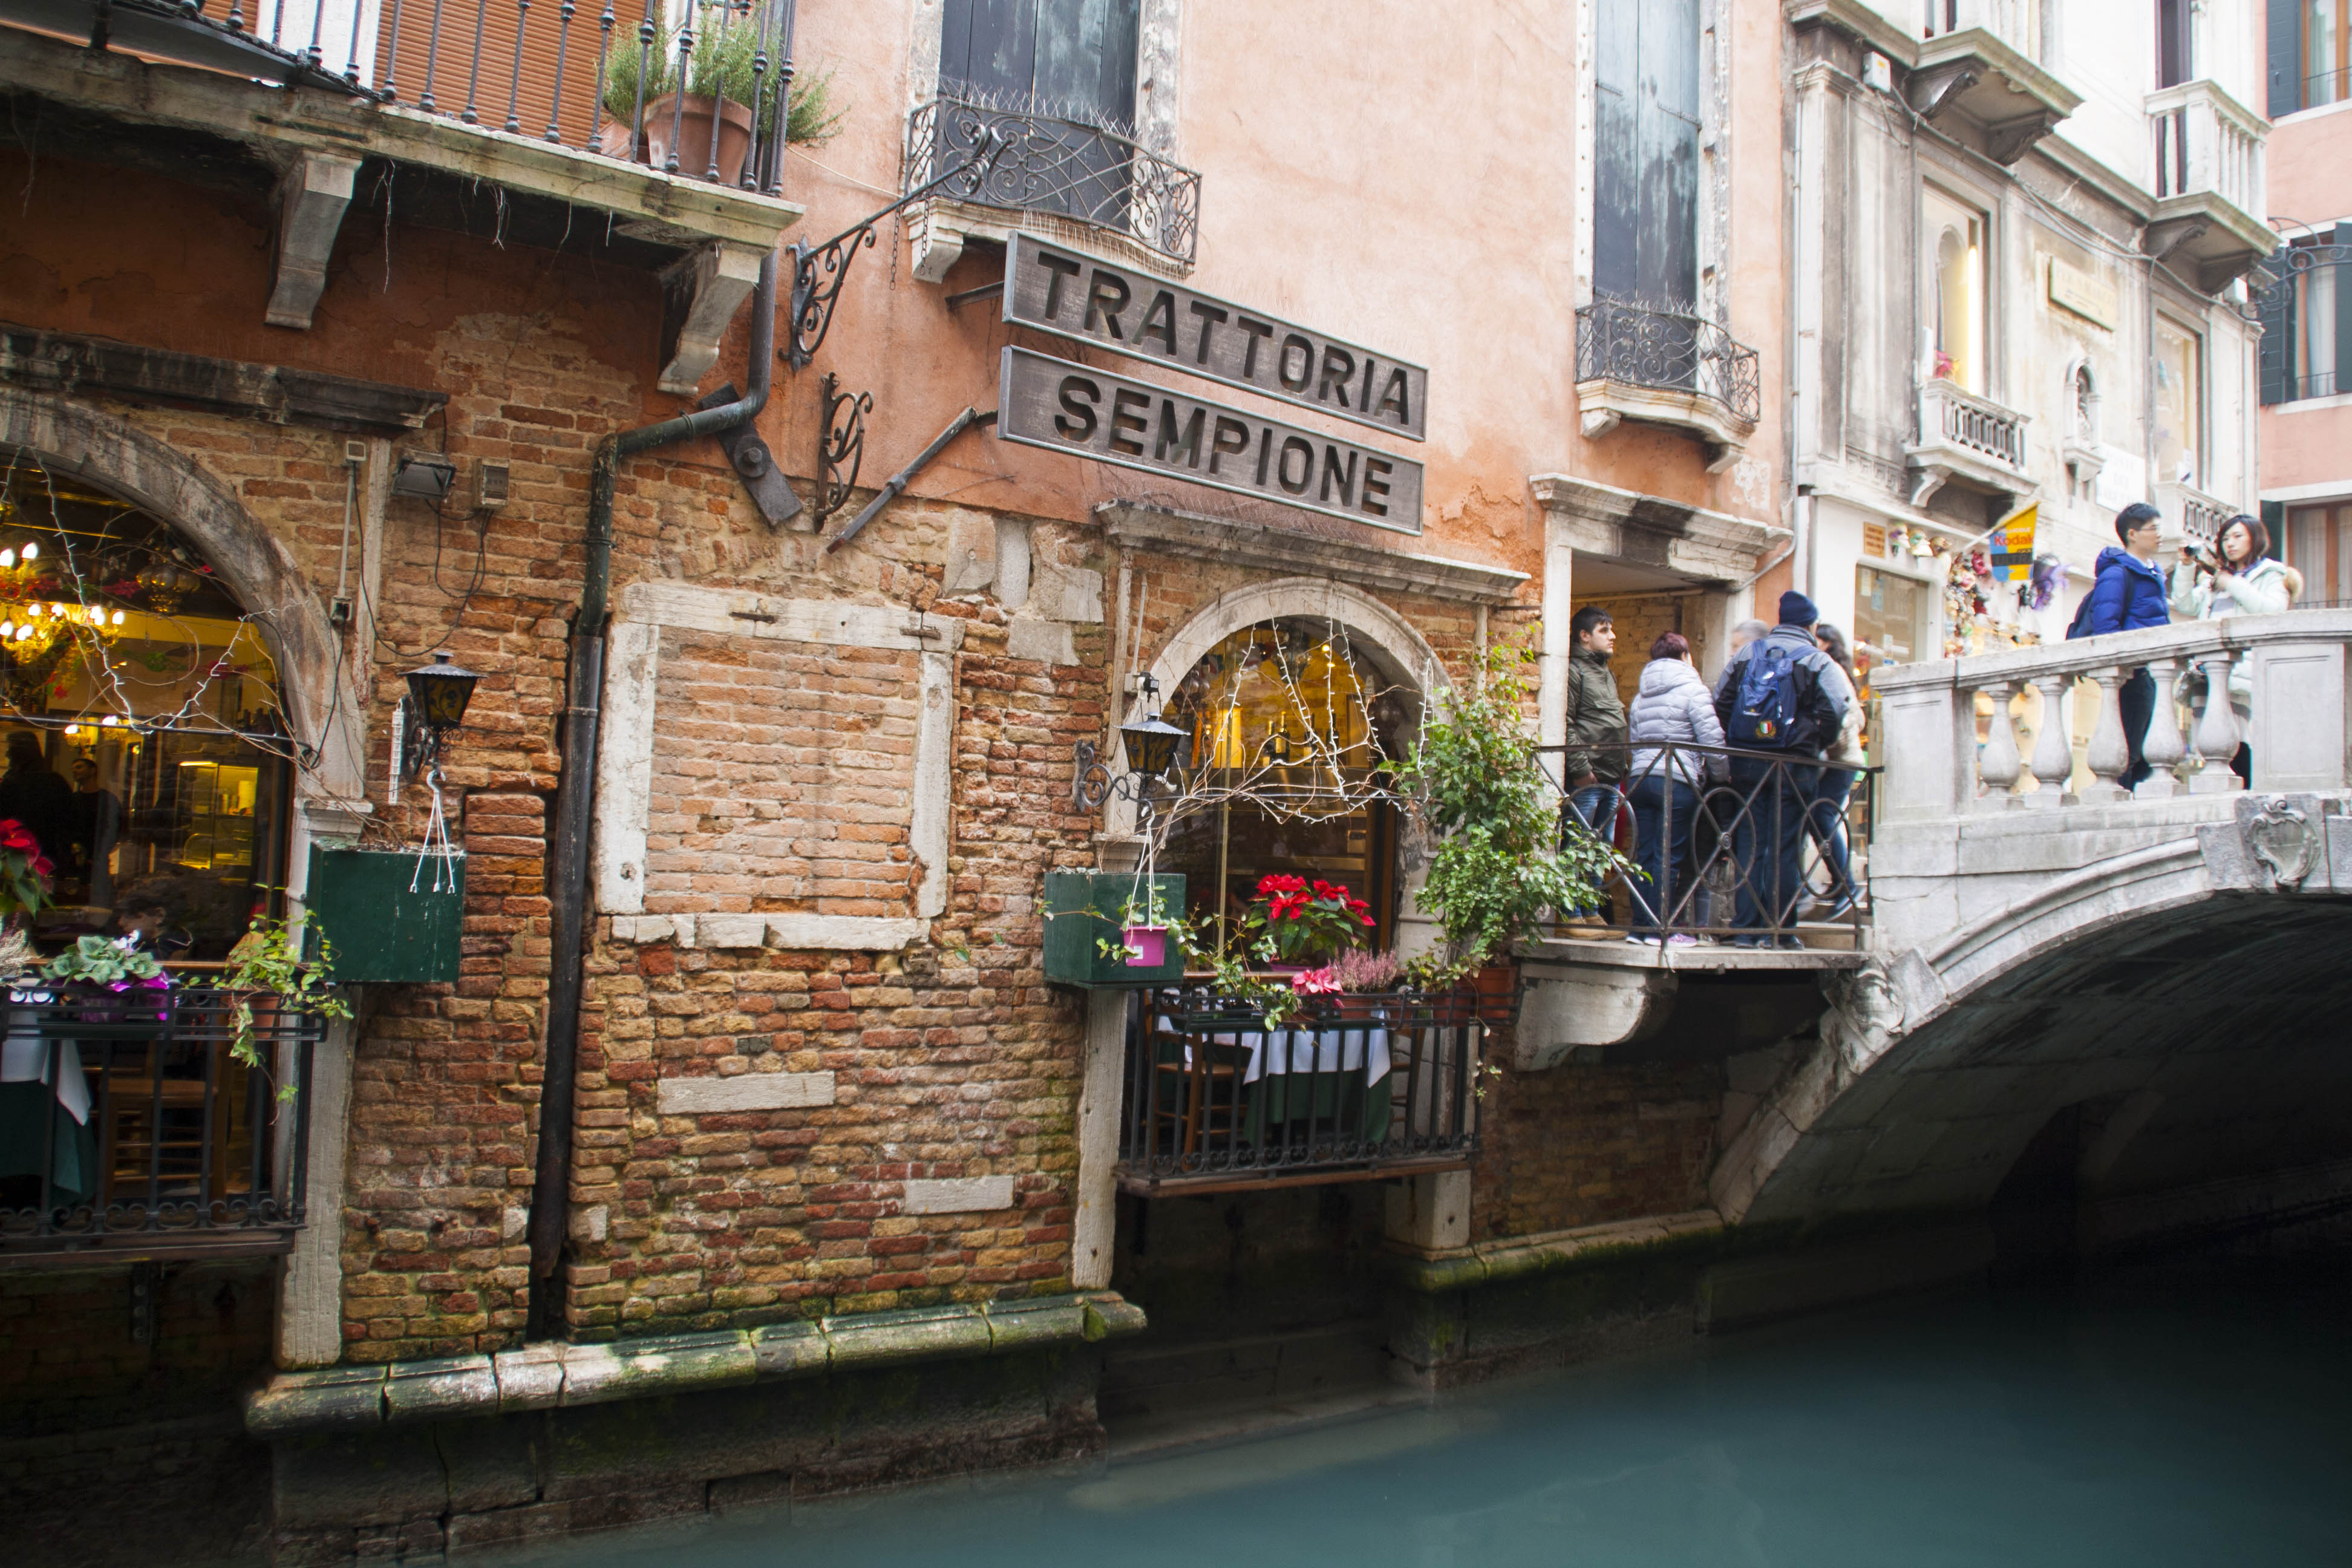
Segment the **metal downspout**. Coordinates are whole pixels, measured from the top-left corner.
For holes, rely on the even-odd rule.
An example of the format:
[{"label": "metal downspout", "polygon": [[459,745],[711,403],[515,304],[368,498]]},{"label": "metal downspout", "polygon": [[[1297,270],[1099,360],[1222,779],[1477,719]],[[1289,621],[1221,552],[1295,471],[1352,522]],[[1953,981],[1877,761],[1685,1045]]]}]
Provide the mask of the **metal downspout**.
[{"label": "metal downspout", "polygon": [[595,763],[599,741],[616,484],[619,465],[627,457],[675,442],[708,436],[750,422],[768,399],[774,360],[778,261],[772,251],[763,259],[753,296],[748,393],[740,400],[608,436],[594,452],[582,598],[571,632],[549,895],[552,942],[537,1151],[528,1231],[533,1281],[530,1303],[532,1337],[543,1337],[559,1330],[546,1282],[552,1279],[567,1236],[580,1010],[583,979]]}]

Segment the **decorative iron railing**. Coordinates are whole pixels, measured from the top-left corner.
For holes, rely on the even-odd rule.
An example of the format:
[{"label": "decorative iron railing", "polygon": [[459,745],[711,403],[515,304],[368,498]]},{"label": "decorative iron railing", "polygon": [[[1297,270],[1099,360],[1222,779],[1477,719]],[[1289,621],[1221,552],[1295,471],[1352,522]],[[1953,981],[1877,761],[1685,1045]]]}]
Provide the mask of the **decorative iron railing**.
[{"label": "decorative iron railing", "polygon": [[286,1251],[304,1220],[311,1058],[321,1030],[319,1017],[280,1010],[268,998],[255,1005],[253,1067],[239,1059],[235,993],[192,985],[150,992],[10,991],[0,1057],[0,1262],[28,1256],[271,1253]]},{"label": "decorative iron railing", "polygon": [[586,149],[677,175],[778,194],[788,115],[795,0],[696,0],[690,7],[650,0],[604,0],[593,10],[574,0],[109,0],[112,46],[270,80],[331,89],[544,142]]},{"label": "decorative iron railing", "polygon": [[1802,947],[1804,936],[1840,929],[1858,948],[1869,916],[1868,868],[1875,768],[1852,768],[1806,755],[1667,742],[1638,746],[1626,742],[1580,748],[1624,759],[1623,777],[1594,803],[1580,791],[1563,792],[1561,835],[1592,834],[1618,847],[1639,871],[1613,875],[1589,911],[1556,910],[1564,921],[1580,916],[1639,941],[1708,940],[1753,946]]},{"label": "decorative iron railing", "polygon": [[969,163],[985,137],[1000,146],[978,190],[957,200],[1014,211],[1048,213],[1127,236],[1150,251],[1188,265],[1195,258],[1202,176],[1104,126],[943,90],[935,100],[914,110],[909,121],[902,190],[912,190]]},{"label": "decorative iron railing", "polygon": [[1475,997],[1461,992],[1428,996],[1404,992],[1312,997],[1304,1016],[1268,1030],[1261,1011],[1190,985],[1130,993],[1118,1178],[1122,1189],[1141,1194],[1227,1190],[1363,1179],[1465,1166],[1475,1147],[1483,1028]]},{"label": "decorative iron railing", "polygon": [[1577,311],[1577,381],[1615,381],[1646,388],[1685,391],[1712,400],[1741,420],[1753,425],[1760,415],[1760,375],[1758,352],[1736,342],[1721,325],[1695,315],[1610,300],[1597,300]]}]

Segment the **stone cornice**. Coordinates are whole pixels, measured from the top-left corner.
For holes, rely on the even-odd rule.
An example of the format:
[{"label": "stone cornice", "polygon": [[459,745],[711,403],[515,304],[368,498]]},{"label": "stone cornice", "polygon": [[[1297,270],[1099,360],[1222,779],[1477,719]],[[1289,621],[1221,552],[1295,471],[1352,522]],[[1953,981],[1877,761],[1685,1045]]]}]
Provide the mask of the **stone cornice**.
[{"label": "stone cornice", "polygon": [[1570,545],[1580,552],[1661,567],[1703,580],[1732,582],[1751,573],[1775,531],[1771,525],[1660,497],[1634,492],[1568,474],[1536,475],[1528,481],[1536,500],[1570,528]]},{"label": "stone cornice", "polygon": [[1511,603],[1529,578],[1526,573],[1291,531],[1260,523],[1213,517],[1129,501],[1110,501],[1094,509],[1112,543],[1157,553],[1333,579],[1369,589],[1486,605]]}]

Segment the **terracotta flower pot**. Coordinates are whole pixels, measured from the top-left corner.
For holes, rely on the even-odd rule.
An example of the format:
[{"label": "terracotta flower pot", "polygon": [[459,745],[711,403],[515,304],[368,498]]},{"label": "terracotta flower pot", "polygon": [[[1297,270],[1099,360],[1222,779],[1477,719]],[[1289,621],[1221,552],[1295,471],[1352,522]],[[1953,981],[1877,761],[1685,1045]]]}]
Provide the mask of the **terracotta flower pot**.
[{"label": "terracotta flower pot", "polygon": [[[720,184],[733,184],[739,181],[751,143],[753,122],[750,108],[738,102],[699,95],[664,95],[645,104],[643,131],[637,145],[645,162],[657,171],[665,168],[669,156],[674,123],[677,141],[677,174],[691,178],[705,178],[710,167],[713,113],[719,114],[718,177]],[[600,138],[600,150],[620,157],[613,143],[627,147],[627,128],[612,124]]]},{"label": "terracotta flower pot", "polygon": [[1474,973],[1468,982],[1475,993],[1478,1016],[1489,1026],[1507,1026],[1515,1020],[1518,1001],[1517,977],[1516,964],[1487,965]]}]

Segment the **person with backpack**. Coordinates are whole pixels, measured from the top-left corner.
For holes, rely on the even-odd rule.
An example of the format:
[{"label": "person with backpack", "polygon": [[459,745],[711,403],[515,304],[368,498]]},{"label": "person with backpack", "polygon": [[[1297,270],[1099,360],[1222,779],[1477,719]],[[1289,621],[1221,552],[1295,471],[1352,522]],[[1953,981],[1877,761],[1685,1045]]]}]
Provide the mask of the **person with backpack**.
[{"label": "person with backpack", "polygon": [[[2167,584],[2155,562],[2160,541],[2160,512],[2151,504],[2135,501],[2118,512],[2115,525],[2121,547],[2105,547],[2096,560],[2095,584],[2079,606],[2066,631],[2069,639],[2169,624]],[[2142,750],[2157,699],[2154,679],[2144,666],[2134,669],[2118,689],[2117,702],[2127,746],[2128,765],[2119,783],[2132,790],[2153,773]]]},{"label": "person with backpack", "polygon": [[[1569,806],[1576,821],[1606,842],[1612,841],[1629,758],[1622,747],[1627,737],[1627,716],[1608,663],[1614,651],[1613,619],[1605,608],[1589,604],[1575,612],[1570,623],[1574,647],[1567,670],[1566,748],[1563,760]],[[1589,926],[1599,924],[1597,905],[1564,912],[1566,924]]]},{"label": "person with backpack", "polygon": [[[1734,656],[1718,679],[1713,701],[1728,746],[1745,752],[1782,753],[1790,761],[1779,763],[1755,756],[1733,756],[1729,780],[1741,804],[1734,832],[1734,848],[1742,878],[1734,924],[1744,932],[1735,942],[1748,947],[1769,942],[1777,929],[1780,946],[1801,947],[1791,928],[1802,891],[1801,853],[1807,817],[1822,771],[1818,761],[1842,731],[1851,688],[1831,675],[1831,661],[1812,633],[1819,615],[1807,596],[1791,589],[1780,598],[1778,626]],[[1799,757],[1813,762],[1814,767],[1790,765]]]}]

